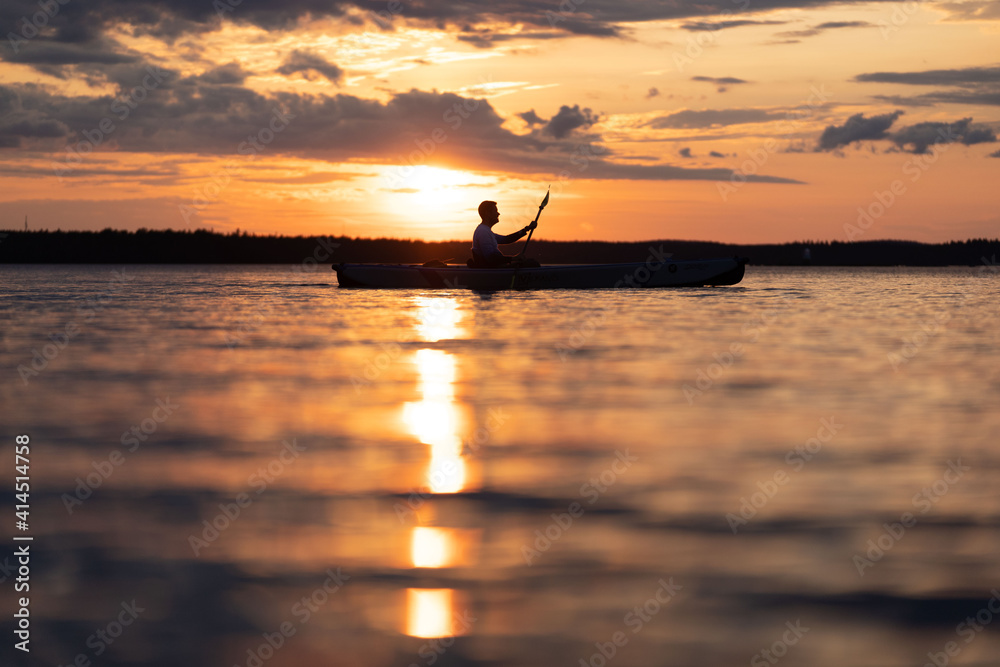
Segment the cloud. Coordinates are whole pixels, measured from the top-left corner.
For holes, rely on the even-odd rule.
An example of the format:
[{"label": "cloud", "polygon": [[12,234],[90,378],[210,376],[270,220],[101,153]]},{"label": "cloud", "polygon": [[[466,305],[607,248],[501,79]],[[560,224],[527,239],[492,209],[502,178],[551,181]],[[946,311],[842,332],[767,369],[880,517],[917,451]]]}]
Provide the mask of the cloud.
[{"label": "cloud", "polygon": [[648,122],[646,126],[656,129],[678,129],[707,128],[750,123],[760,123],[769,122],[785,118],[787,113],[777,111],[751,108],[733,108],[725,109],[684,110],[656,118]]},{"label": "cloud", "polygon": [[329,62],[320,55],[304,50],[294,50],[286,59],[283,65],[277,69],[278,73],[286,76],[290,76],[296,73],[300,73],[308,80],[315,80],[317,74],[337,84],[343,77],[344,73],[341,68]]},{"label": "cloud", "polygon": [[988,157],[995,158],[1000,158],[1000,150],[998,150],[988,155]]},{"label": "cloud", "polygon": [[[81,43],[50,41],[39,39],[20,49],[16,56],[7,59],[13,62],[37,66],[57,66],[87,63],[106,65],[137,62],[140,58],[139,54],[124,52],[124,47],[110,40],[102,39]],[[9,43],[9,39],[3,40]]]},{"label": "cloud", "polygon": [[679,153],[682,157],[689,158],[693,157],[691,151],[692,150],[688,147],[684,147],[679,150]]},{"label": "cloud", "polygon": [[646,99],[651,99],[656,97],[660,95],[659,89],[655,87],[650,87],[646,95]]},{"label": "cloud", "polygon": [[878,95],[873,98],[902,106],[923,107],[934,106],[938,104],[954,104],[1000,106],[1000,88],[992,90],[966,91],[962,90],[933,92],[911,97]]},{"label": "cloud", "polygon": [[459,34],[456,38],[460,41],[468,43],[478,48],[491,48],[499,43],[516,40],[547,40],[565,37],[565,33],[553,32],[528,31],[520,30],[509,33],[502,33],[487,29],[481,31]]},{"label": "cloud", "polygon": [[[330,95],[279,93],[264,95],[236,85],[208,85],[196,77],[178,78],[175,73],[165,73],[163,87],[151,90],[134,113],[122,120],[110,111],[116,99],[112,96],[78,97],[59,95],[40,87],[22,84],[0,88],[0,99],[8,114],[2,117],[0,140],[5,146],[35,151],[55,151],[55,160],[65,157],[65,146],[76,147],[107,118],[116,125],[101,151],[194,154],[236,159],[266,130],[269,141],[257,151],[264,155],[285,155],[336,162],[358,161],[400,165],[394,172],[404,175],[410,164],[423,164],[494,173],[558,176],[567,172],[572,178],[659,180],[727,180],[734,174],[728,169],[688,169],[668,164],[622,164],[612,150],[600,144],[600,135],[589,136],[584,147],[573,131],[590,127],[599,119],[591,110],[564,104],[555,116],[527,134],[517,134],[503,127],[506,121],[487,100],[463,97],[457,94],[411,90],[382,101],[342,94]],[[794,183],[799,181],[778,176],[753,175],[753,182]],[[274,126],[276,117],[288,119]],[[391,187],[407,187],[405,180]]]},{"label": "cloud", "polygon": [[834,21],[830,22],[825,22],[813,27],[816,29],[823,30],[844,28],[865,27],[872,27],[875,25],[866,21]]},{"label": "cloud", "polygon": [[712,152],[711,150],[709,154],[711,157],[722,158],[726,156],[724,154],[713,150]]},{"label": "cloud", "polygon": [[971,116],[951,123],[943,122],[923,122],[902,129],[892,135],[891,140],[901,148],[917,154],[927,153],[929,146],[937,144],[961,143],[965,145],[996,142],[997,138],[993,130],[985,125],[973,125]]},{"label": "cloud", "polygon": [[860,113],[852,116],[841,126],[828,126],[823,132],[819,140],[818,150],[832,150],[857,141],[887,139],[887,131],[904,111],[895,111],[891,113],[866,118]]},{"label": "cloud", "polygon": [[832,150],[859,141],[888,139],[895,143],[900,149],[917,154],[925,153],[931,145],[939,144],[960,143],[967,145],[995,142],[997,138],[994,131],[985,125],[973,125],[971,117],[952,122],[923,122],[902,128],[898,131],[890,134],[888,130],[903,112],[898,110],[892,113],[866,118],[861,114],[852,115],[842,126],[830,126],[826,128],[820,138],[817,150]]},{"label": "cloud", "polygon": [[879,72],[860,74],[855,77],[855,81],[862,82],[891,83],[914,85],[934,85],[957,86],[1000,83],[1000,67],[971,67],[973,68],[934,70],[911,72]]},{"label": "cloud", "polygon": [[712,31],[752,25],[782,25],[786,23],[785,21],[766,20],[762,21],[754,20],[741,19],[737,20],[730,20],[709,22],[697,21],[692,21],[682,24],[681,28],[688,31]]},{"label": "cloud", "polygon": [[750,82],[739,78],[733,77],[720,77],[694,76],[690,78],[693,81],[713,83],[718,86],[717,91],[721,93],[727,91],[729,85],[745,84]]},{"label": "cloud", "polygon": [[[595,0],[560,4],[530,0],[500,0],[488,3],[458,3],[447,0],[428,0],[402,3],[402,10],[390,15],[385,0],[284,0],[280,3],[263,0],[244,0],[236,4],[203,0],[76,0],[59,5],[59,11],[47,21],[51,33],[34,38],[24,51],[40,49],[45,42],[66,44],[94,39],[123,24],[137,37],[152,36],[170,41],[219,29],[226,24],[249,24],[268,31],[290,31],[308,20],[333,19],[349,25],[371,25],[387,31],[402,25],[450,30],[460,39],[484,48],[511,39],[549,39],[559,36],[581,35],[608,38],[625,37],[629,24],[655,21],[692,19],[681,27],[689,31],[729,29],[741,26],[778,24],[782,22],[732,18],[738,9],[730,0],[701,0],[697,3],[638,0]],[[0,25],[17,27],[22,17],[39,12],[38,0],[4,0],[0,5]],[[839,4],[837,0],[754,0],[753,11],[760,12],[776,9],[825,7]],[[5,38],[0,45],[6,59],[17,60]]]},{"label": "cloud", "polygon": [[[775,33],[775,37],[796,38],[803,38],[815,36],[832,29],[868,27],[877,27],[876,25],[865,21],[832,21],[818,24],[809,28],[800,30],[784,31]],[[771,42],[774,43],[797,43],[798,39],[794,39],[781,42]]]},{"label": "cloud", "polygon": [[0,86],[0,148],[18,148],[22,146],[24,139],[51,139],[64,137],[70,132],[66,124],[45,114],[32,109],[25,109],[18,91],[10,87]]},{"label": "cloud", "polygon": [[0,85],[0,118],[12,112],[20,107],[20,99],[15,90]]},{"label": "cloud", "polygon": [[991,0],[961,0],[953,2],[940,2],[935,4],[935,9],[946,12],[948,16],[946,20],[953,21],[975,21],[1000,20],[1000,4]]},{"label": "cloud", "polygon": [[517,114],[520,118],[530,125],[544,125],[547,121],[538,116],[534,109],[528,110],[530,111]]},{"label": "cloud", "polygon": [[950,88],[914,96],[899,96],[877,95],[875,99],[890,100],[896,104],[911,106],[932,106],[938,104],[959,104],[1000,106],[1000,66],[954,69],[932,70],[909,72],[879,72],[860,74],[854,79],[859,82],[883,83],[916,86],[942,86]]},{"label": "cloud", "polygon": [[234,62],[217,67],[197,77],[200,82],[215,85],[228,85],[243,84],[249,73],[244,70],[239,63]]},{"label": "cloud", "polygon": [[579,128],[588,128],[600,120],[589,108],[581,109],[577,104],[572,107],[563,105],[555,116],[549,120],[542,131],[558,139],[563,139],[572,131]]}]

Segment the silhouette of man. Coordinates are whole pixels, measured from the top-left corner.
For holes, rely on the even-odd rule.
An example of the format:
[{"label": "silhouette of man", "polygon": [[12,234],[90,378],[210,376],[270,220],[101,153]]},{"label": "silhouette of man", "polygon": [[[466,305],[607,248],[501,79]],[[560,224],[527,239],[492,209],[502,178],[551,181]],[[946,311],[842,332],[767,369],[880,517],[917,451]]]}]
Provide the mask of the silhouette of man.
[{"label": "silhouette of man", "polygon": [[517,241],[538,225],[535,221],[518,231],[508,235],[500,235],[493,232],[492,227],[499,222],[499,214],[496,201],[483,201],[479,206],[478,211],[482,221],[477,227],[474,232],[472,249],[473,261],[476,266],[491,267],[498,267],[510,265],[514,257],[504,255],[498,248],[498,244],[509,244]]}]

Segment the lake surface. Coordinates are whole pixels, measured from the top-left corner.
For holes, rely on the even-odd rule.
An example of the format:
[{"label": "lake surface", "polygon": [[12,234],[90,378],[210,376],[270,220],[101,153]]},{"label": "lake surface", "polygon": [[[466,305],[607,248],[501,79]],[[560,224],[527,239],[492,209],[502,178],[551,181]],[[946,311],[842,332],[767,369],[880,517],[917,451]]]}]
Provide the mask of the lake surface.
[{"label": "lake surface", "polygon": [[[388,666],[431,665],[726,665],[893,666],[933,664],[994,665],[1000,652],[1000,451],[1000,275],[994,267],[934,269],[749,268],[743,284],[729,288],[500,293],[339,290],[333,272],[280,266],[5,266],[0,269],[1,392],[5,447],[21,432],[31,438],[31,655],[17,654],[15,664],[68,665],[82,657],[96,665]],[[16,607],[9,579],[0,594],[5,611]],[[4,636],[12,643],[13,618],[4,612]]]}]

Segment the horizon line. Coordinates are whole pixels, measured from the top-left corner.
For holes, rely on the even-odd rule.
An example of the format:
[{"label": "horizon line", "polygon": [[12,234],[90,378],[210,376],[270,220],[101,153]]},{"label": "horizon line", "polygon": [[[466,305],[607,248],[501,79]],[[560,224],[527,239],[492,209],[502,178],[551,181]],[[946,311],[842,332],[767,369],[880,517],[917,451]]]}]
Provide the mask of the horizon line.
[{"label": "horizon line", "polygon": [[[206,233],[223,237],[278,238],[288,239],[303,238],[337,238],[352,241],[394,241],[416,243],[461,243],[472,242],[468,239],[428,240],[410,237],[350,237],[344,234],[336,235],[331,234],[323,235],[311,234],[287,235],[279,233],[240,232],[239,230],[224,232],[206,228],[189,229],[153,229],[141,228],[134,230],[108,228],[99,230],[61,229],[52,230],[47,228],[34,230],[14,229],[0,229],[2,234],[71,233],[86,233],[97,234],[108,232],[132,234],[145,233],[173,233],[177,234]],[[859,244],[881,242],[908,243],[922,245],[939,245],[976,242],[1000,243],[1000,237],[994,238],[980,237],[930,242],[896,238],[876,238],[860,240],[829,240],[819,239],[784,241],[743,243],[700,239],[696,240],[669,238],[662,238],[628,241],[618,241],[594,239],[576,239],[568,240],[546,239],[535,239],[540,243],[589,243],[622,244],[663,243],[707,243],[738,246],[830,244],[836,243],[849,244]],[[517,245],[520,241],[508,245]]]}]

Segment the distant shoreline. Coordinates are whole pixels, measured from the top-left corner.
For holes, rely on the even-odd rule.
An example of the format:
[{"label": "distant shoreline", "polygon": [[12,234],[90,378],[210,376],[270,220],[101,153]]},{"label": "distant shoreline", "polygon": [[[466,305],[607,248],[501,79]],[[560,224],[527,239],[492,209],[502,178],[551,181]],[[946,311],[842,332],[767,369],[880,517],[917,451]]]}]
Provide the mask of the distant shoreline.
[{"label": "distant shoreline", "polygon": [[[295,264],[302,263],[333,264],[344,262],[422,263],[435,258],[463,264],[469,256],[470,241],[427,242],[403,239],[260,235],[212,232],[207,230],[184,231],[156,230],[121,231],[108,229],[101,231],[32,231],[0,230],[0,264]],[[777,244],[732,244],[702,241],[661,240],[640,242],[552,241],[533,239],[528,254],[544,264],[597,263],[644,261],[653,249],[671,254],[676,260],[734,256],[748,257],[754,265],[791,266],[973,266],[995,263],[1000,250],[1000,239],[973,239],[933,244],[894,240],[842,242],[834,241],[805,241]],[[502,247],[507,254],[519,253],[521,244]]]}]

